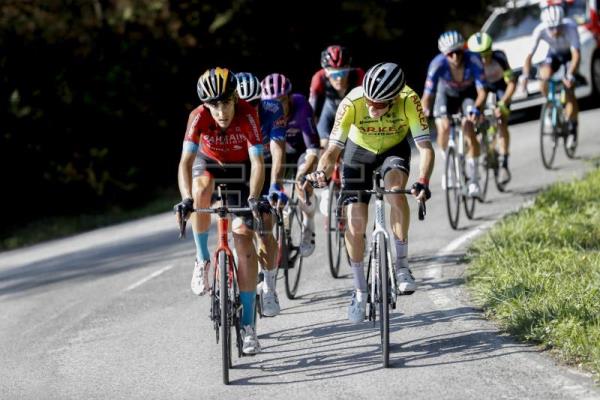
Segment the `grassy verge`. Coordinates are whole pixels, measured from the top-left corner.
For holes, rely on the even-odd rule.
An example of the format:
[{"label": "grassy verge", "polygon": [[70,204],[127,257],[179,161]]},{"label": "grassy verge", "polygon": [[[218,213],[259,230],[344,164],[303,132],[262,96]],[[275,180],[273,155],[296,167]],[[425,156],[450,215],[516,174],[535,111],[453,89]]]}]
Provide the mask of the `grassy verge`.
[{"label": "grassy verge", "polygon": [[179,195],[175,190],[159,193],[155,199],[140,207],[129,210],[115,208],[100,214],[83,214],[76,216],[49,216],[26,224],[5,234],[0,237],[0,252],[38,243],[48,240],[55,239],[79,233],[97,228],[164,212],[170,210],[174,204],[181,200]]},{"label": "grassy verge", "polygon": [[499,322],[506,330],[522,339],[541,344],[567,363],[583,366],[595,374],[597,380],[600,374],[600,170],[596,170],[580,181],[555,185],[538,197],[533,206],[507,218],[474,244],[469,254],[472,265],[469,271],[468,282],[475,299],[483,306],[487,313]]}]

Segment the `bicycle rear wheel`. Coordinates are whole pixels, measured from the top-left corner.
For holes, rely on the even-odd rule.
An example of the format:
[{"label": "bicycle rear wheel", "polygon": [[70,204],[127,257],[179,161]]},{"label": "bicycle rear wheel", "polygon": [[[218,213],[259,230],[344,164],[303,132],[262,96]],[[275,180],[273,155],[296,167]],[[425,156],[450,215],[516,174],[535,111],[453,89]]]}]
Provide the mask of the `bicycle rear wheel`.
[{"label": "bicycle rear wheel", "polygon": [[380,325],[380,331],[382,347],[382,363],[384,368],[389,367],[389,290],[388,275],[387,252],[386,243],[381,234],[376,241],[375,259],[377,260],[378,275],[377,284],[379,288],[378,293],[380,294],[379,303]]},{"label": "bicycle rear wheel", "polygon": [[286,219],[288,224],[285,228],[286,233],[285,257],[285,268],[284,272],[286,293],[288,299],[294,299],[296,295],[299,283],[303,261],[300,251],[300,245],[302,242],[302,233],[303,219],[302,214],[298,208],[294,206],[289,208],[289,214]]},{"label": "bicycle rear wheel", "polygon": [[557,146],[557,128],[553,123],[552,113],[554,113],[555,105],[551,103],[545,103],[542,108],[540,119],[540,144],[541,156],[543,164],[546,169],[552,169],[553,162],[555,157]]},{"label": "bicycle rear wheel", "polygon": [[344,221],[340,221],[341,216],[337,216],[336,213],[337,204],[341,189],[339,185],[332,181],[329,186],[328,216],[327,217],[327,232],[328,250],[329,266],[331,274],[334,278],[338,278],[339,274],[340,266],[342,262],[344,249],[344,239],[345,225]]},{"label": "bicycle rear wheel", "polygon": [[227,385],[229,384],[229,369],[231,365],[231,338],[229,320],[229,305],[230,301],[228,293],[228,282],[227,259],[225,252],[221,251],[218,255],[218,261],[220,288],[220,312],[221,333],[222,355],[222,367],[223,383]]},{"label": "bicycle rear wheel", "polygon": [[446,205],[448,217],[450,224],[453,229],[457,229],[459,217],[461,194],[461,189],[458,174],[458,163],[455,150],[453,147],[449,147],[446,152],[446,160],[444,180],[445,179],[444,185],[446,189]]}]

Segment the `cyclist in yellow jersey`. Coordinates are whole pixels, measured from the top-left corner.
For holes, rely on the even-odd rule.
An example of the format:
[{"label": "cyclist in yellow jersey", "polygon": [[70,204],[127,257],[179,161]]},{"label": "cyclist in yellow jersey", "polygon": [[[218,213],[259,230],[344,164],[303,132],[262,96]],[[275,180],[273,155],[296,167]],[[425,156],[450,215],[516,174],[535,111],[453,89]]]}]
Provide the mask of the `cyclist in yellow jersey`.
[{"label": "cyclist in yellow jersey", "polygon": [[[434,162],[434,153],[430,140],[428,124],[422,108],[419,96],[409,87],[405,85],[404,73],[398,65],[393,63],[379,63],[368,70],[361,86],[354,89],[345,97],[338,108],[327,149],[319,161],[317,171],[307,176],[310,181],[317,182],[319,187],[324,187],[333,170],[336,161],[343,149],[342,186],[344,203],[348,205],[348,227],[345,238],[351,264],[355,288],[347,317],[356,324],[365,318],[367,284],[364,272],[363,256],[370,195],[358,191],[372,188],[372,171],[380,167],[386,189],[404,189],[407,183],[410,170],[411,147],[407,139],[411,134],[420,153],[420,178],[412,187],[414,196],[420,200],[430,198],[429,182]],[[407,243],[410,218],[408,203],[405,195],[386,196],[391,208],[391,225],[395,238],[396,256],[395,269],[400,294],[411,294],[418,288],[407,263]]]}]

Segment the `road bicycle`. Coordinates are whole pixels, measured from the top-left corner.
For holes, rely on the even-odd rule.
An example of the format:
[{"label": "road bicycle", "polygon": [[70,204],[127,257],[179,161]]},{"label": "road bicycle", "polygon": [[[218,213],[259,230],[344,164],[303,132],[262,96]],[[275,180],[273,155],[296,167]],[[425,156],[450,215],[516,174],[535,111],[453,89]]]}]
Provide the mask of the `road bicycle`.
[{"label": "road bicycle", "polygon": [[[210,291],[210,312],[209,317],[213,323],[217,344],[221,341],[222,355],[222,375],[224,384],[229,384],[229,370],[233,368],[232,357],[232,329],[235,333],[235,344],[239,358],[246,355],[242,352],[243,342],[241,331],[241,317],[243,309],[240,298],[240,292],[237,279],[237,266],[232,252],[228,244],[229,240],[229,215],[234,214],[247,214],[252,212],[252,208],[246,207],[227,208],[226,199],[226,184],[220,184],[217,188],[217,201],[221,205],[210,208],[196,208],[192,211],[198,213],[217,214],[218,243],[212,261],[216,266]],[[180,238],[185,236],[186,221],[182,218],[181,211],[177,210],[179,214],[180,228]],[[260,309],[257,312],[258,302],[255,302],[254,314],[260,313]],[[259,218],[259,229],[262,230],[261,223]]]},{"label": "road bicycle", "polygon": [[[285,284],[286,296],[291,300],[296,297],[303,265],[303,258],[300,250],[300,246],[303,240],[305,232],[303,230],[304,217],[299,204],[300,200],[298,196],[296,186],[297,180],[289,179],[282,179],[283,185],[291,185],[290,194],[288,198],[288,202],[281,208],[277,207],[278,214],[276,239],[278,244],[278,268],[283,271]],[[307,199],[307,194],[304,190],[304,198]],[[307,204],[310,206],[310,199]]]},{"label": "road bicycle", "polygon": [[[468,184],[469,178],[466,172],[466,145],[463,132],[461,125],[462,121],[462,113],[451,115],[450,122],[449,142],[446,151],[446,162],[445,167],[444,182],[447,211],[449,223],[453,229],[457,229],[459,219],[461,202],[463,204],[465,213],[468,219],[472,219],[474,215],[475,203],[476,199],[468,196]],[[487,177],[487,168],[484,168],[486,175]]]},{"label": "road bicycle", "polygon": [[[373,190],[359,191],[375,195],[375,209],[373,229],[369,246],[369,251],[367,275],[368,289],[367,308],[367,318],[375,325],[379,313],[379,320],[383,368],[389,367],[389,325],[390,307],[395,310],[396,306],[398,289],[394,267],[392,263],[390,238],[385,226],[385,220],[384,195],[403,194],[411,194],[411,189],[387,190],[381,186],[381,173],[379,168],[373,172]],[[424,220],[426,213],[425,201],[419,201],[418,220]]]},{"label": "road bicycle", "polygon": [[561,79],[550,78],[547,99],[546,103],[542,106],[540,120],[540,146],[542,162],[546,169],[551,169],[554,161],[559,140],[562,138],[565,152],[568,158],[575,158],[576,146],[572,147],[568,146],[567,139],[569,135],[568,126],[568,122],[565,114],[566,94],[566,89]]},{"label": "road bicycle", "polygon": [[498,191],[504,192],[505,188],[503,184],[499,182],[499,175],[500,165],[498,148],[500,135],[498,125],[499,121],[496,115],[497,102],[495,93],[490,93],[483,113],[484,117],[484,122],[477,124],[477,132],[480,138],[480,173],[481,181],[480,179],[481,200],[485,201],[489,184],[490,171],[494,179],[495,184]]}]

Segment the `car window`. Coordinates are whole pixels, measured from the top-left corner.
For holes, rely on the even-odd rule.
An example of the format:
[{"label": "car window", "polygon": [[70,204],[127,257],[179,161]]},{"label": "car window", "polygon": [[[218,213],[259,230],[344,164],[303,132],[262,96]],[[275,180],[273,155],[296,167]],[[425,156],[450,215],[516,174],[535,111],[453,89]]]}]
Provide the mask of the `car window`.
[{"label": "car window", "polygon": [[572,19],[578,24],[582,24],[587,22],[588,20],[587,1],[585,0],[577,0],[572,3],[569,2],[566,8],[565,13],[566,16]]},{"label": "car window", "polygon": [[[532,5],[524,7],[511,9],[507,9],[504,13],[498,14],[497,18],[492,21],[487,31],[495,41],[508,40],[523,36],[526,36],[531,34],[540,21],[540,9],[538,5]],[[576,0],[568,3],[565,10],[565,16],[573,19],[576,23],[581,24],[587,22],[588,16],[586,0]]]},{"label": "car window", "polygon": [[530,35],[539,22],[540,8],[536,5],[521,8],[509,9],[505,13],[499,14],[489,27],[487,33],[496,41],[507,40],[523,36]]}]

